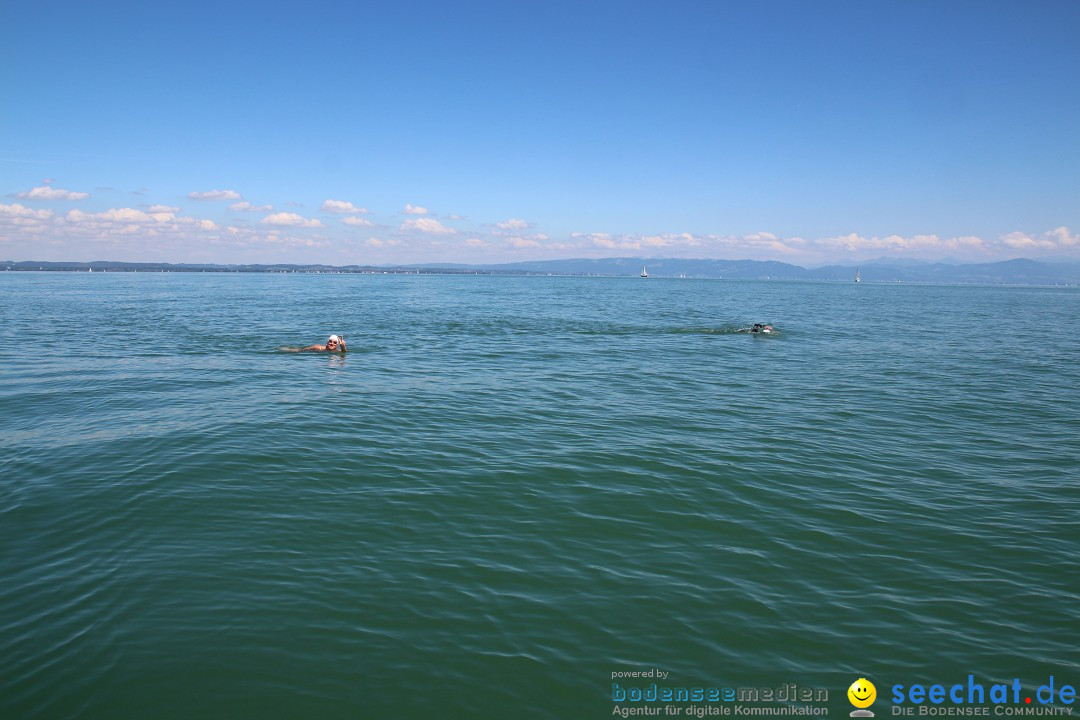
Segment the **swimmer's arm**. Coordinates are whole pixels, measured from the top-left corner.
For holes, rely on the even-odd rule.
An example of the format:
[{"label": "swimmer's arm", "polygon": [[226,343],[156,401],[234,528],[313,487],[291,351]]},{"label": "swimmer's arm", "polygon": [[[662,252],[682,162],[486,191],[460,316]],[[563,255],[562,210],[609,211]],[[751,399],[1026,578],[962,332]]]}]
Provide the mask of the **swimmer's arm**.
[{"label": "swimmer's arm", "polygon": [[300,351],[302,352],[306,351],[321,352],[325,351],[326,349],[325,345],[313,345],[302,348]]}]

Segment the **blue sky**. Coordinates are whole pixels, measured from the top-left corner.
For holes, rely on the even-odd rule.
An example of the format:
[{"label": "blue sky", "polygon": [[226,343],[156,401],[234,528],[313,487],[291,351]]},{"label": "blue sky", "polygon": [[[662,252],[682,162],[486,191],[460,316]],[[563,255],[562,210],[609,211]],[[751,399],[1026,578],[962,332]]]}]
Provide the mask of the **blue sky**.
[{"label": "blue sky", "polygon": [[1019,257],[1080,258],[1080,1],[907,0],[903,2],[394,2],[221,3],[69,2],[0,4],[0,259],[354,263],[493,262],[564,257],[640,256],[776,259],[807,265],[887,256],[982,261]]}]

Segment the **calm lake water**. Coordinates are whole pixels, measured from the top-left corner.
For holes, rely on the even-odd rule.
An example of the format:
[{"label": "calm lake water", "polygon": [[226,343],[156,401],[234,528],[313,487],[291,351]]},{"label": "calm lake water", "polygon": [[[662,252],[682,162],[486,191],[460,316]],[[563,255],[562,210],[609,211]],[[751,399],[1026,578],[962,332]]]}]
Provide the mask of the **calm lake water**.
[{"label": "calm lake water", "polygon": [[[830,716],[847,717],[847,685],[863,676],[878,684],[877,715],[888,716],[891,685],[964,681],[1080,684],[1080,293],[1077,289],[481,276],[9,273],[0,281],[0,718],[604,718],[612,716],[612,672],[660,668],[672,686],[801,686],[828,688]],[[332,331],[347,336],[347,356],[281,352],[279,347],[322,343]],[[782,335],[758,338],[736,330],[758,321],[775,323]]]}]

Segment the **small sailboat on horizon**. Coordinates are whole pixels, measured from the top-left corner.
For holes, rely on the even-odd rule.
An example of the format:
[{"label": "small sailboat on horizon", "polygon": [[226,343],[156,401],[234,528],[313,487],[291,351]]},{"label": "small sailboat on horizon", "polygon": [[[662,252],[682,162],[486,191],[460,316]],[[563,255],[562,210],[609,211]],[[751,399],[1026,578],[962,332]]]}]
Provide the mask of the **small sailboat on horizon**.
[{"label": "small sailboat on horizon", "polygon": [[861,283],[861,277],[859,268],[857,266],[857,268],[854,281],[856,283]]},{"label": "small sailboat on horizon", "polygon": [[644,264],[640,275],[641,278],[648,278],[649,276],[645,265]]}]

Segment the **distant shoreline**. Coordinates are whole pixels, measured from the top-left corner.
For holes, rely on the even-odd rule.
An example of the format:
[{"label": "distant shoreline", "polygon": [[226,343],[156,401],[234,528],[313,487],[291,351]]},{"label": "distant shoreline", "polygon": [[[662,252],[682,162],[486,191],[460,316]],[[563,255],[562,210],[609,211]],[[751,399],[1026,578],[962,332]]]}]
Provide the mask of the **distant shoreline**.
[{"label": "distant shoreline", "polygon": [[924,263],[883,259],[857,265],[832,265],[809,269],[795,265],[772,261],[738,260],[607,258],[603,259],[571,259],[483,265],[447,264],[440,263],[390,266],[356,265],[337,266],[320,264],[233,264],[145,263],[110,261],[73,262],[69,261],[0,261],[0,271],[35,272],[124,272],[243,273],[278,274],[371,274],[614,277],[637,277],[643,262],[648,264],[650,279],[683,278],[687,279],[778,280],[854,283],[857,270],[864,284],[905,282],[916,283],[1065,286],[1080,285],[1080,262],[1044,262],[1021,258],[991,263],[969,264]]},{"label": "distant shoreline", "polygon": [[34,267],[15,267],[26,263],[0,266],[2,271],[29,272],[89,272],[138,273],[170,272],[183,273],[204,273],[297,274],[451,274],[516,274],[545,275],[549,273],[473,269],[465,270],[418,268],[396,268],[304,267],[281,269],[271,266],[264,267],[206,266],[180,266],[168,264],[159,265],[151,264],[138,264],[134,267],[99,263],[51,263],[28,263]]}]

